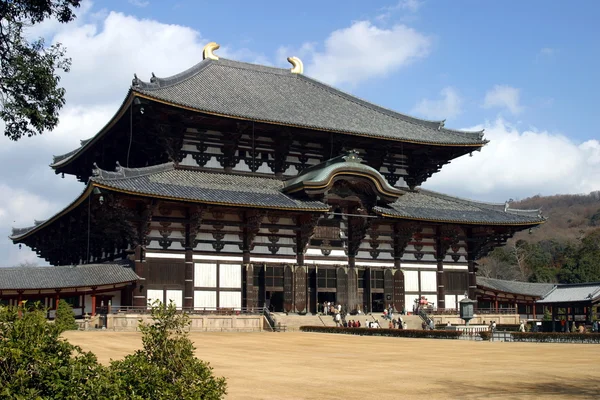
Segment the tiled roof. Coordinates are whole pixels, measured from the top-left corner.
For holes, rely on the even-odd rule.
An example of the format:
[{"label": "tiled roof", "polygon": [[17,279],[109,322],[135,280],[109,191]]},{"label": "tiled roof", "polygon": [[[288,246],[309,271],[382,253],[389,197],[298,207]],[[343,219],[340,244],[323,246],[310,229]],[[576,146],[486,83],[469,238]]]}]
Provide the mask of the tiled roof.
[{"label": "tiled roof", "polygon": [[547,294],[545,296],[542,300],[536,301],[539,303],[564,303],[573,302],[594,301],[600,299],[600,283],[596,282],[597,283],[569,284],[565,284],[557,285],[554,290]]},{"label": "tiled roof", "polygon": [[95,286],[111,285],[136,281],[141,278],[130,268],[120,263],[112,263],[110,264],[90,264],[78,266],[34,267],[22,267],[0,268],[0,290],[42,289],[86,287]]},{"label": "tiled roof", "polygon": [[502,280],[477,276],[476,278],[478,286],[501,292],[537,297],[542,297],[552,290],[557,285],[550,283],[537,283]]},{"label": "tiled roof", "polygon": [[401,196],[398,200],[386,207],[375,207],[374,211],[387,216],[408,219],[476,224],[519,225],[533,225],[541,223],[545,220],[540,214],[539,210],[525,210],[511,209],[507,204],[497,204],[478,202],[450,196],[426,190],[412,191]]},{"label": "tiled roof", "polygon": [[205,172],[195,170],[177,169],[170,163],[156,166],[136,169],[119,167],[117,172],[110,172],[97,169],[91,180],[100,185],[112,189],[138,194],[213,204],[248,206],[263,208],[315,211],[328,211],[328,206],[318,201],[306,201],[295,199],[281,192],[284,184],[281,180],[263,177]]},{"label": "tiled roof", "polygon": [[133,84],[133,91],[151,98],[203,112],[250,120],[329,131],[428,144],[462,145],[479,147],[485,143],[482,132],[462,132],[443,128],[443,121],[428,121],[412,117],[375,105],[303,75],[292,73],[287,69],[269,67],[228,60],[221,58],[217,60],[206,59],[186,71],[169,78],[154,77],[147,83],[135,78]]}]

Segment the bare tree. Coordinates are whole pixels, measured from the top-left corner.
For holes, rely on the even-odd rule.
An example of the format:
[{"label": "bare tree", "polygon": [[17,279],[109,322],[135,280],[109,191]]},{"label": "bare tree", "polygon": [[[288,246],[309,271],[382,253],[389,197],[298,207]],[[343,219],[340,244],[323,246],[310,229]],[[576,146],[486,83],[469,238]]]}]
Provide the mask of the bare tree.
[{"label": "bare tree", "polygon": [[27,267],[36,267],[40,266],[35,262],[31,261],[25,261],[15,265],[14,267],[20,268]]}]

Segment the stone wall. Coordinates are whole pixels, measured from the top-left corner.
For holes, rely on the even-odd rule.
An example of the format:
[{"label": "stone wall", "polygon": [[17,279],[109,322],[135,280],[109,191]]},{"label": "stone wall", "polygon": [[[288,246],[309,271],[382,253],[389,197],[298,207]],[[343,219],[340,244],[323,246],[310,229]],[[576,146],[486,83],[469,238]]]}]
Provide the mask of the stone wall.
[{"label": "stone wall", "polygon": [[[484,314],[486,315],[477,316],[470,321],[470,325],[483,325],[484,320],[486,325],[490,325],[491,321],[496,321],[496,325],[520,325],[520,316],[517,314]],[[449,322],[453,325],[465,325],[464,321],[457,315],[437,315],[434,314],[430,315],[433,319],[436,325],[445,325]]]},{"label": "stone wall", "polygon": [[[190,315],[191,322],[190,331],[209,331],[238,332],[242,331],[251,332],[263,330],[263,315],[233,315],[229,316],[215,315]],[[137,331],[140,319],[146,322],[150,321],[150,316],[145,314],[108,314],[107,329],[117,331]]]}]

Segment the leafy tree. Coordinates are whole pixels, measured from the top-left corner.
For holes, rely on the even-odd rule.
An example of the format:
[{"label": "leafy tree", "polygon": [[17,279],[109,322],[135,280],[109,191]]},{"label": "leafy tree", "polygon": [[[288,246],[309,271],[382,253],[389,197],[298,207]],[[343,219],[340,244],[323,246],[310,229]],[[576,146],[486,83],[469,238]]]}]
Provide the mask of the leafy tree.
[{"label": "leafy tree", "polygon": [[14,141],[26,136],[32,136],[54,128],[58,122],[58,112],[65,103],[65,90],[59,86],[60,77],[56,71],[60,70],[69,72],[71,60],[65,57],[65,48],[59,43],[46,47],[43,38],[30,42],[24,37],[24,28],[39,23],[52,17],[62,23],[70,22],[76,17],[72,9],[80,6],[81,0],[0,0],[0,117],[6,124],[4,134]]},{"label": "leafy tree", "polygon": [[75,321],[75,317],[71,305],[64,300],[60,300],[57,308],[54,322],[56,327],[59,331],[61,333],[67,330],[77,330],[78,326]]},{"label": "leafy tree", "polygon": [[29,309],[21,305],[19,310],[15,307],[0,307],[0,398],[29,399],[106,399],[109,393],[113,393],[112,385],[107,379],[106,369],[99,364],[94,354],[86,352],[60,338],[60,332],[56,325],[47,323],[45,310],[37,304]]},{"label": "leafy tree", "polygon": [[190,322],[189,317],[185,314],[177,314],[175,305],[171,302],[167,307],[156,301],[153,306],[151,313],[154,322],[150,324],[141,323],[140,328],[142,335],[143,349],[138,351],[121,361],[112,361],[111,368],[113,379],[118,383],[122,393],[127,393],[128,398],[137,399],[221,399],[226,393],[226,383],[224,378],[217,378],[213,376],[211,366],[195,357],[194,353],[195,349],[187,333]]},{"label": "leafy tree", "polygon": [[579,283],[600,281],[600,229],[588,233],[583,239],[579,247],[574,253],[574,256],[565,263],[559,274],[559,278],[562,283]]}]

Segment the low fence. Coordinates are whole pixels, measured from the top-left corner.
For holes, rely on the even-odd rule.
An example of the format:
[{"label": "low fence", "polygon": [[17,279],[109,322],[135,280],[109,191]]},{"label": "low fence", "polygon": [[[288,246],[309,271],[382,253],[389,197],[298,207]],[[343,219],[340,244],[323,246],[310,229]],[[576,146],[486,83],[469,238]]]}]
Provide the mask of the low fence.
[{"label": "low fence", "polygon": [[[243,315],[248,314],[255,315],[264,313],[264,307],[241,307],[237,308],[217,307],[178,307],[176,311],[187,313],[193,315]],[[137,306],[116,306],[112,307],[105,307],[101,310],[97,307],[97,314],[149,314],[151,310],[151,307]]]}]

